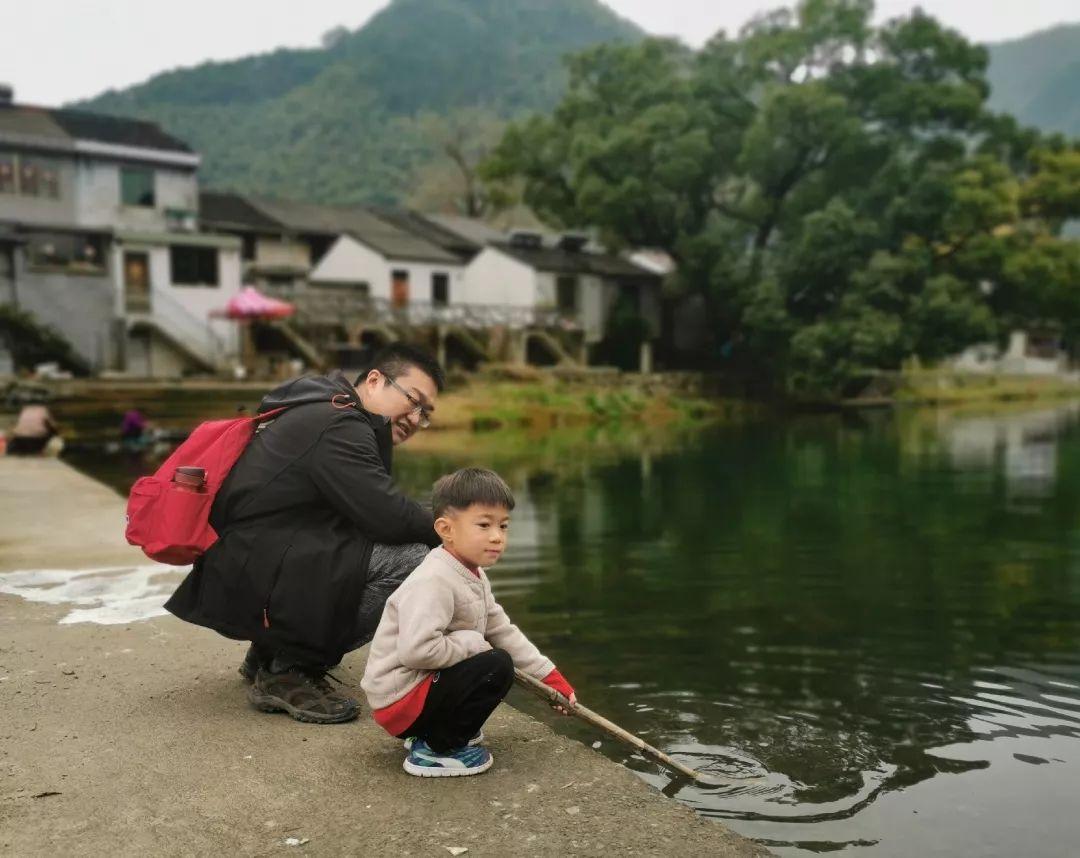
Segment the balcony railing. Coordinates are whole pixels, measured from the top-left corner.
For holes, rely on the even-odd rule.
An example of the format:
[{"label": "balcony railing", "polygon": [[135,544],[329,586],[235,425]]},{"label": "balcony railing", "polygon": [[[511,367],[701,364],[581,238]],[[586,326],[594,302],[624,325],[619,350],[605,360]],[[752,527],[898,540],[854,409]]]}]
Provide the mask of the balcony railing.
[{"label": "balcony railing", "polygon": [[290,288],[269,286],[265,291],[274,296],[293,303],[297,308],[296,319],[302,323],[326,324],[340,322],[346,319],[367,319],[374,323],[407,326],[441,324],[481,329],[503,326],[511,328],[537,327],[564,330],[579,330],[581,326],[577,319],[555,308],[534,307],[494,304],[411,302],[400,306],[387,299],[370,297],[342,291],[316,291],[311,289],[297,293]]}]

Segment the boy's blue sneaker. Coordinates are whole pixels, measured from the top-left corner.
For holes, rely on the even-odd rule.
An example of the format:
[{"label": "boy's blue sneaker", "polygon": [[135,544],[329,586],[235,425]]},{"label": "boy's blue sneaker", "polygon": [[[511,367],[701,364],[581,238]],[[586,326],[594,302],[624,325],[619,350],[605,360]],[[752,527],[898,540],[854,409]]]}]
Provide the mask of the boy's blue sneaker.
[{"label": "boy's blue sneaker", "polygon": [[[468,746],[474,746],[482,744],[485,738],[485,737],[482,727],[467,743]],[[403,740],[403,745],[406,750],[411,750],[414,744],[417,740],[416,737],[408,737]]]},{"label": "boy's blue sneaker", "polygon": [[445,777],[466,776],[479,774],[490,768],[493,762],[493,756],[483,745],[470,745],[440,754],[429,747],[423,740],[417,739],[413,743],[408,756],[403,763],[404,770],[411,775],[422,777]]}]

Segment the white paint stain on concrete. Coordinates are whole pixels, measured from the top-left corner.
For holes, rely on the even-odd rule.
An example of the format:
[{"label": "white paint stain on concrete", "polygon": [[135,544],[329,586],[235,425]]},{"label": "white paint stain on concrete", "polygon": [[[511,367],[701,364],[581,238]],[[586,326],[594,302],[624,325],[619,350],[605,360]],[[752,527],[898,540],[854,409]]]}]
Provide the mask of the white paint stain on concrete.
[{"label": "white paint stain on concrete", "polygon": [[166,613],[163,605],[190,567],[181,568],[156,564],[134,566],[117,566],[78,570],[50,569],[26,570],[0,573],[0,593],[11,594],[31,601],[57,605],[70,604],[76,606],[58,622],[62,624],[89,622],[110,625],[146,620]]}]

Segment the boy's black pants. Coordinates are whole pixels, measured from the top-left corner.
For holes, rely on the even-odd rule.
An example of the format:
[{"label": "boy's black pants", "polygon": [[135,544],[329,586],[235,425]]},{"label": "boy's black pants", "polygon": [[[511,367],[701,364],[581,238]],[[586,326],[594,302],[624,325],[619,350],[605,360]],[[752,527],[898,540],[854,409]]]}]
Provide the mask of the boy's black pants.
[{"label": "boy's black pants", "polygon": [[409,728],[400,734],[399,738],[414,736],[423,740],[434,750],[441,753],[464,746],[479,730],[500,702],[505,698],[514,680],[514,667],[510,655],[502,649],[493,649],[476,655],[435,673],[421,713]]}]

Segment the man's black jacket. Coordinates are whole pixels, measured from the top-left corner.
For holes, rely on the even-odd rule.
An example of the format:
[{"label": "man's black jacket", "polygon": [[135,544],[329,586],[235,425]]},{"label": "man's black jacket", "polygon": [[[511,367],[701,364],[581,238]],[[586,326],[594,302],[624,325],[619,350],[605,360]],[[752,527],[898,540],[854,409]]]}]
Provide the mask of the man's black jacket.
[{"label": "man's black jacket", "polygon": [[335,664],[356,639],[357,616],[373,543],[438,543],[431,513],[401,494],[391,482],[392,437],[387,419],[363,410],[354,388],[341,373],[297,379],[270,392],[259,407],[260,414],[288,404],[289,409],[261,428],[237,461],[215,499],[209,519],[220,538],[197,563],[164,607],[181,619],[318,664]]}]

